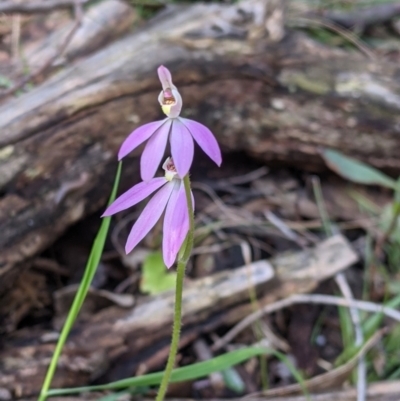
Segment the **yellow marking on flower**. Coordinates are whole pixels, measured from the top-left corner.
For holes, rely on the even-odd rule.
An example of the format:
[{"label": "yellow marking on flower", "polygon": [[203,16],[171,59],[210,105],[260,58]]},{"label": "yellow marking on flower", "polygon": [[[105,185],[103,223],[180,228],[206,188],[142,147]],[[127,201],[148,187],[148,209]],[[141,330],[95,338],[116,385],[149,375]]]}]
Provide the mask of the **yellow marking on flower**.
[{"label": "yellow marking on flower", "polygon": [[165,174],[165,178],[169,181],[173,181],[171,180],[175,177],[176,173],[177,172],[170,171],[166,171]]},{"label": "yellow marking on flower", "polygon": [[171,109],[171,105],[162,105],[161,107],[163,112],[168,116],[170,113]]}]

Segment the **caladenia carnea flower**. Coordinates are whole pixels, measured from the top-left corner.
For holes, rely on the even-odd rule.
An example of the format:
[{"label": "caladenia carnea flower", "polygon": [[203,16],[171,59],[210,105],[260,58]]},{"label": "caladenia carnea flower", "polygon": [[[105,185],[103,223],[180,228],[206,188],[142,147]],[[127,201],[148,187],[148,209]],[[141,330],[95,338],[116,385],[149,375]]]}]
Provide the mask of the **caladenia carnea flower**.
[{"label": "caladenia carnea flower", "polygon": [[158,75],[162,85],[162,90],[159,95],[158,100],[167,118],[163,120],[149,123],[135,129],[126,139],[123,143],[119,151],[118,158],[120,160],[145,141],[148,140],[141,157],[141,176],[144,181],[148,181],[153,178],[158,167],[163,157],[168,139],[170,143],[171,153],[179,176],[184,177],[189,171],[193,160],[194,150],[194,140],[219,167],[222,161],[221,152],[218,144],[214,136],[208,128],[201,124],[195,121],[180,117],[180,113],[182,108],[182,98],[173,82],[169,70],[163,66],[158,67]]},{"label": "caladenia carnea flower", "polygon": [[126,242],[125,250],[127,254],[142,240],[155,225],[165,210],[163,229],[163,237],[162,250],[164,262],[168,268],[172,266],[189,230],[189,215],[184,185],[183,181],[178,174],[172,159],[168,158],[163,165],[165,172],[165,176],[161,177],[153,178],[146,182],[144,181],[134,186],[115,200],[106,210],[102,216],[110,216],[137,204],[156,191],[157,191],[145,207],[133,226]]}]

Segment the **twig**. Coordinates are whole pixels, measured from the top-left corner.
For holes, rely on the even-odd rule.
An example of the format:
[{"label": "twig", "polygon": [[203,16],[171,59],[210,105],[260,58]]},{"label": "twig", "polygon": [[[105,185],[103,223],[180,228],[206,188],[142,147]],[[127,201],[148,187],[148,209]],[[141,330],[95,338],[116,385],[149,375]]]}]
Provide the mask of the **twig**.
[{"label": "twig", "polygon": [[[68,9],[75,8],[78,1],[74,0],[61,0],[45,1],[42,0],[38,1],[21,2],[21,3],[12,1],[8,2],[0,2],[0,13],[5,13],[9,14],[13,13],[18,14],[28,14],[49,12],[54,10],[63,9]],[[82,5],[89,0],[79,0],[79,4]]]},{"label": "twig", "polygon": [[[204,339],[200,338],[194,342],[193,346],[193,350],[196,355],[200,361],[204,361],[209,360],[213,358],[213,354],[210,348]],[[223,389],[225,385],[223,376],[221,372],[214,372],[209,375],[210,381],[214,391],[217,391]]]},{"label": "twig", "polygon": [[221,188],[228,185],[242,185],[256,180],[262,177],[267,174],[268,174],[268,170],[265,166],[258,169],[252,171],[246,174],[239,176],[237,176],[216,182],[220,189]]},{"label": "twig", "polygon": [[[355,331],[355,346],[358,347],[362,345],[364,341],[364,337],[361,325],[360,317],[359,312],[353,305],[353,295],[350,287],[343,273],[339,273],[335,276],[335,280],[345,298],[350,304],[350,313],[351,319],[353,323]],[[365,358],[363,354],[358,360],[357,377],[357,401],[365,401],[366,399],[367,384],[366,379],[366,367]]]},{"label": "twig", "polygon": [[16,61],[19,57],[20,51],[20,49],[21,25],[21,15],[16,15],[12,16],[12,23],[11,44],[11,49],[12,59]]},{"label": "twig", "polygon": [[354,29],[361,33],[369,26],[385,23],[400,15],[400,4],[396,3],[397,4],[385,4],[359,9],[349,12],[341,12],[335,11],[325,13],[324,18],[328,19],[334,23],[342,26],[348,29]]},{"label": "twig", "polygon": [[89,173],[85,171],[83,171],[80,175],[80,176],[73,180],[62,183],[62,184],[59,189],[55,195],[54,200],[55,204],[60,204],[63,199],[71,192],[77,189],[79,189],[83,187],[88,181],[90,177],[89,178]]},{"label": "twig", "polygon": [[119,238],[120,233],[124,229],[135,220],[138,215],[138,211],[134,211],[136,212],[130,213],[117,222],[114,228],[111,233],[111,241],[114,247],[118,253],[121,259],[123,259],[124,258],[126,254],[123,245],[121,245]]},{"label": "twig", "polygon": [[200,190],[205,193],[211,198],[213,202],[210,206],[206,208],[205,212],[209,212],[208,211],[210,207],[216,207],[228,217],[233,221],[239,222],[243,219],[247,219],[251,216],[244,215],[237,210],[239,209],[232,210],[233,208],[226,206],[222,199],[218,196],[212,188],[202,183],[196,181],[192,183],[192,190]]},{"label": "twig", "polygon": [[370,59],[375,60],[376,56],[372,50],[359,38],[352,32],[332,22],[322,19],[312,18],[296,17],[292,22],[295,24],[317,25],[324,27],[335,32],[343,37],[356,46],[363,53]]},{"label": "twig", "polygon": [[42,270],[50,272],[55,273],[61,276],[68,277],[71,275],[71,272],[66,268],[59,265],[56,261],[50,259],[39,257],[37,257],[33,260],[32,265],[33,267]]},{"label": "twig", "polygon": [[7,90],[0,93],[0,98],[4,98],[13,94],[23,87],[31,81],[33,81],[51,67],[51,66],[61,55],[65,50],[68,45],[79,28],[81,24],[83,15],[82,4],[82,0],[75,0],[75,23],[71,30],[66,37],[64,41],[59,48],[52,57],[51,57],[36,71],[23,78],[22,80],[12,87]]},{"label": "twig", "polygon": [[208,245],[195,247],[192,253],[192,255],[196,255],[214,253],[222,252],[224,250],[231,248],[236,245],[240,244],[243,241],[239,240],[229,240],[221,243],[219,242],[216,244]]},{"label": "twig", "polygon": [[264,215],[269,222],[274,226],[287,238],[291,241],[295,242],[298,246],[304,249],[307,247],[307,239],[303,238],[298,235],[289,227],[277,216],[269,210],[265,212],[264,211]]},{"label": "twig", "polygon": [[214,352],[222,348],[234,338],[242,331],[254,322],[263,316],[277,311],[284,308],[297,304],[307,303],[332,305],[348,307],[354,307],[358,309],[373,313],[382,313],[391,318],[399,322],[400,322],[400,312],[392,308],[371,302],[357,300],[353,300],[351,303],[347,300],[343,298],[334,296],[318,294],[306,294],[304,295],[298,294],[265,306],[261,309],[249,315],[235,326],[216,343],[213,345],[212,349]]}]

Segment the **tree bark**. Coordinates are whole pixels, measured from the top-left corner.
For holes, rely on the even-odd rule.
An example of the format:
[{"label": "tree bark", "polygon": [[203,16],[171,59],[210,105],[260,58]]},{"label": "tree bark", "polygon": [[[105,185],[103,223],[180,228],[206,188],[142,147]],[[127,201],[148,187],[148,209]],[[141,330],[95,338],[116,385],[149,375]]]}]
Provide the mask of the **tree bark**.
[{"label": "tree bark", "polygon": [[[123,139],[137,126],[163,117],[157,102],[160,86],[155,71],[160,64],[168,65],[184,99],[184,116],[198,120],[210,127],[217,137],[225,153],[243,151],[265,162],[278,161],[312,171],[324,168],[319,152],[320,147],[337,148],[377,167],[399,172],[400,90],[399,68],[383,60],[368,60],[356,52],[350,53],[325,47],[297,32],[285,30],[283,10],[279,1],[250,0],[232,6],[216,4],[170,7],[139,30],[66,68],[29,92],[8,101],[0,107],[0,230],[0,293],[9,285],[29,257],[43,250],[75,222],[102,207],[108,195],[116,166],[116,152]],[[132,184],[137,178],[137,162],[128,159],[123,167]],[[134,160],[140,151],[133,153]]]}]

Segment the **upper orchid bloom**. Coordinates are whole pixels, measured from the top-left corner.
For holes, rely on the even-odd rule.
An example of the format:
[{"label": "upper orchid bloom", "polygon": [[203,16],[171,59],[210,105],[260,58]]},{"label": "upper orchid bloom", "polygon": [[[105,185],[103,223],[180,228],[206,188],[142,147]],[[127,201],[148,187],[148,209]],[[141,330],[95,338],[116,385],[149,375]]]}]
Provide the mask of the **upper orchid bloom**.
[{"label": "upper orchid bloom", "polygon": [[163,229],[163,257],[165,265],[169,268],[172,266],[188,232],[190,223],[189,218],[187,202],[183,180],[178,176],[172,159],[168,158],[163,166],[165,172],[165,177],[154,178],[147,182],[142,182],[134,186],[116,199],[106,210],[102,216],[109,216],[135,205],[147,197],[154,192],[158,191],[147,204],[133,226],[127,240],[125,250],[127,254],[144,238],[157,222],[165,210]]},{"label": "upper orchid bloom", "polygon": [[172,156],[178,173],[180,177],[184,177],[189,171],[193,160],[194,150],[193,138],[207,155],[219,166],[222,161],[221,152],[215,137],[207,127],[195,121],[179,117],[182,107],[182,98],[173,82],[169,70],[163,66],[158,67],[158,75],[162,85],[162,90],[158,98],[163,111],[168,117],[163,120],[149,123],[135,129],[126,139],[123,143],[119,151],[118,158],[120,160],[142,143],[148,140],[141,157],[141,176],[144,181],[148,181],[153,178],[158,167],[163,157],[168,139],[169,138]]},{"label": "upper orchid bloom", "polygon": [[164,113],[170,118],[175,118],[179,117],[182,107],[182,100],[181,96],[176,87],[172,82],[172,77],[169,70],[163,66],[158,67],[158,75],[162,86],[162,90],[159,95],[158,100]]}]

